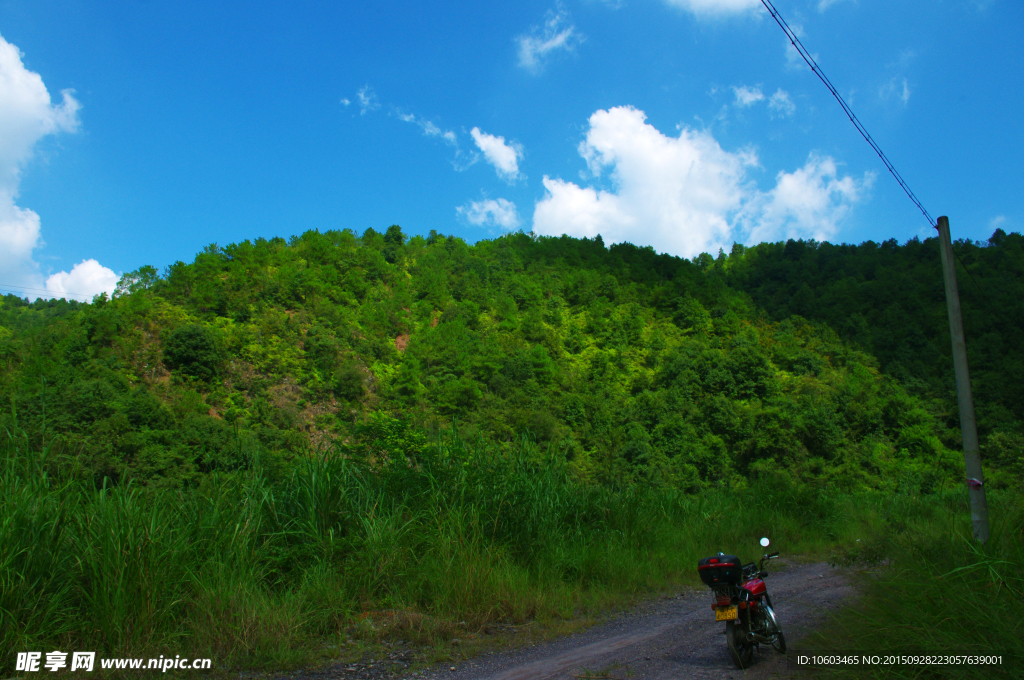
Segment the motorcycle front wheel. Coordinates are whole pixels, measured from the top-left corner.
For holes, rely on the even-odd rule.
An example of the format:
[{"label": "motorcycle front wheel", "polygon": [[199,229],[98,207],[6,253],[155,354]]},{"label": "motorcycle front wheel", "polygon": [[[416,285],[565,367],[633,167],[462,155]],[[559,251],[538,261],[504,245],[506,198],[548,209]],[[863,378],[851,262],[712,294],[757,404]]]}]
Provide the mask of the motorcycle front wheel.
[{"label": "motorcycle front wheel", "polygon": [[746,641],[746,635],[738,621],[728,621],[726,624],[726,635],[730,654],[736,666],[740,669],[745,669],[751,665],[753,657],[753,651],[754,644]]},{"label": "motorcycle front wheel", "polygon": [[775,639],[772,643],[772,647],[781,653],[785,653],[786,649],[786,642],[785,637],[779,626],[773,609],[769,603],[764,605],[765,616],[768,632]]}]

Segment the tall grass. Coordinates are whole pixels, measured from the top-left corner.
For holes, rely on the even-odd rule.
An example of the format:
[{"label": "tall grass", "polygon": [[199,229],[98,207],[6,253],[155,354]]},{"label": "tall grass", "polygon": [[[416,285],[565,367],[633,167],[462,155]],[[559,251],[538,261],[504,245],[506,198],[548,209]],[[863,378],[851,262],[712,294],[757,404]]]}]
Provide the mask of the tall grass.
[{"label": "tall grass", "polygon": [[1024,499],[1017,494],[990,493],[988,497],[991,537],[984,546],[973,540],[966,490],[926,497],[902,496],[875,499],[869,511],[882,522],[859,549],[838,551],[833,558],[836,563],[866,568],[863,580],[864,596],[829,625],[828,632],[805,641],[808,646],[839,652],[847,650],[859,653],[997,655],[1004,657],[1001,665],[923,667],[915,665],[847,670],[839,675],[896,678],[970,678],[1021,677],[1024,660],[1024,626],[1020,612],[1024,609]]},{"label": "tall grass", "polygon": [[[426,642],[452,637],[457,621],[478,627],[490,622],[567,617],[584,608],[652,588],[694,581],[696,560],[719,549],[754,557],[759,536],[768,535],[784,553],[818,553],[868,534],[881,511],[851,497],[764,480],[742,493],[718,491],[692,496],[669,489],[636,486],[616,488],[578,484],[561,458],[538,450],[526,439],[505,453],[451,434],[415,454],[362,463],[331,449],[307,456],[279,478],[269,479],[255,450],[247,454],[254,464],[244,474],[208,477],[199,488],[164,492],[131,485],[95,488],[63,475],[46,451],[35,450],[18,433],[8,433],[0,445],[0,639],[6,665],[18,651],[61,649],[94,650],[105,656],[208,655],[220,668],[301,663],[325,637],[373,633],[373,613],[389,613],[405,634]],[[947,576],[961,581],[982,578],[974,567]],[[1000,556],[988,565],[999,570]]]}]

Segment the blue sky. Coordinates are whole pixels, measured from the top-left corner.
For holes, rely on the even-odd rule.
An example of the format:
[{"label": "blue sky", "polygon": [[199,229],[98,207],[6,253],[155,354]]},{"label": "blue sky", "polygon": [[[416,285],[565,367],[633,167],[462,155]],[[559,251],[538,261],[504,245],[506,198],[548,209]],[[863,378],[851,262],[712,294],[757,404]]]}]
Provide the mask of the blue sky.
[{"label": "blue sky", "polygon": [[[471,242],[513,229],[627,241],[686,257],[739,243],[802,237],[853,243],[929,236],[933,231],[756,0],[651,0],[490,3],[425,2],[310,3],[0,0],[0,284],[27,296],[92,296],[140,265],[190,261],[204,246],[326,229],[381,230],[398,223],[408,234],[453,233]],[[1024,221],[1024,150],[1020,111],[1024,106],[1024,5],[1016,0],[777,0],[777,7],[933,216],[949,215],[954,238],[987,239],[996,227],[1019,232]]]}]

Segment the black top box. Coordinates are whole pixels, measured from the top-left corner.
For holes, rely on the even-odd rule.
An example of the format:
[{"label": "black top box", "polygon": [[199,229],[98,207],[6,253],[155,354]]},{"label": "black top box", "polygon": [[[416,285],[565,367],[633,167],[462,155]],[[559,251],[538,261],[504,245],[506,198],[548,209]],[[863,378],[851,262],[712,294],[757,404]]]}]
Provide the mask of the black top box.
[{"label": "black top box", "polygon": [[731,586],[740,586],[742,579],[742,565],[740,560],[737,556],[723,554],[704,558],[698,561],[698,570],[703,583],[710,587]]}]

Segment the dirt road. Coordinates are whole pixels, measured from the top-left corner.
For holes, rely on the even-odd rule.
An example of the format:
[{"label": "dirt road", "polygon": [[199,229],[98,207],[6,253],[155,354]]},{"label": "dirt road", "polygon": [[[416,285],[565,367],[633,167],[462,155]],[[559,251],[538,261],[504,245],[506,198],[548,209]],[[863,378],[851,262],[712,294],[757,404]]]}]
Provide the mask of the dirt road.
[{"label": "dirt road", "polygon": [[[790,674],[785,657],[763,645],[750,670],[736,670],[728,653],[723,624],[715,623],[710,607],[710,590],[702,590],[654,602],[577,635],[505,653],[495,654],[463,662],[452,670],[448,665],[422,672],[416,678],[424,680],[566,680],[584,678],[676,679],[685,678],[709,679],[785,677]],[[782,571],[774,570],[766,580],[783,630],[791,641],[812,631],[821,618],[821,610],[834,608],[854,592],[846,575],[822,563],[805,565],[790,565]]]},{"label": "dirt road", "polygon": [[[362,662],[333,664],[317,669],[277,676],[277,680],[325,680],[339,678],[364,680],[576,680],[585,678],[615,680],[741,679],[786,678],[794,676],[785,657],[763,645],[751,668],[740,672],[731,661],[722,623],[716,623],[710,607],[712,596],[708,588],[650,602],[615,617],[584,632],[514,650],[481,656],[456,664],[445,663],[412,674],[407,669],[415,653],[409,648],[398,648],[385,658],[367,659]],[[801,564],[773,563],[767,582],[782,629],[790,643],[815,630],[824,613],[855,594],[847,574],[822,563]]]}]

